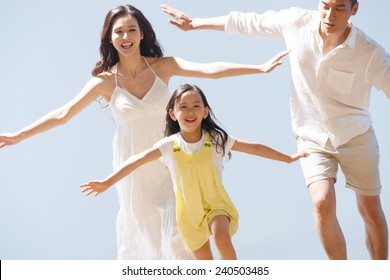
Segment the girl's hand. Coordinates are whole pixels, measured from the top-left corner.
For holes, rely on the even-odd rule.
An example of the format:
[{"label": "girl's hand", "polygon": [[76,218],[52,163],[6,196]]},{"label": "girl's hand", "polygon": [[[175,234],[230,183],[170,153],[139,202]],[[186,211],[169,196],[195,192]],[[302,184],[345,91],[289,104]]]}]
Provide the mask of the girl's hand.
[{"label": "girl's hand", "polygon": [[192,19],[182,12],[173,8],[169,7],[162,3],[161,7],[162,11],[168,14],[174,18],[175,19],[170,19],[169,22],[170,23],[174,25],[180,29],[184,31],[192,30],[193,28],[192,23]]},{"label": "girl's hand", "polygon": [[282,63],[281,59],[287,55],[290,51],[291,50],[286,50],[284,51],[279,53],[264,64],[260,65],[260,71],[263,73],[268,73],[275,69],[278,66],[282,64]]},{"label": "girl's hand", "polygon": [[10,146],[19,143],[21,140],[21,138],[19,134],[13,133],[5,133],[0,135],[0,148],[2,148],[6,146]]},{"label": "girl's hand", "polygon": [[100,181],[90,181],[90,182],[80,185],[80,188],[82,188],[82,193],[86,193],[87,197],[88,196],[92,194],[95,193],[94,196],[95,197],[100,194],[107,190],[110,186]]},{"label": "girl's hand", "polygon": [[291,163],[298,160],[299,159],[304,157],[308,157],[309,155],[309,153],[295,153],[297,154],[290,155],[290,161],[287,163]]}]

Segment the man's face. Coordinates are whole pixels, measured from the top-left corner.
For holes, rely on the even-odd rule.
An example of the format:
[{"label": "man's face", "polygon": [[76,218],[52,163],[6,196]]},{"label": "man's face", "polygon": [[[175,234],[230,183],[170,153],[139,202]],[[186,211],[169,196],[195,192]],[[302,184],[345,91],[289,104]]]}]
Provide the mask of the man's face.
[{"label": "man's face", "polygon": [[349,20],[352,15],[355,15],[358,9],[358,4],[355,4],[352,8],[350,0],[320,0],[318,7],[321,18],[321,24],[320,28],[322,34],[328,35],[333,34],[339,35],[343,34],[348,24]]}]

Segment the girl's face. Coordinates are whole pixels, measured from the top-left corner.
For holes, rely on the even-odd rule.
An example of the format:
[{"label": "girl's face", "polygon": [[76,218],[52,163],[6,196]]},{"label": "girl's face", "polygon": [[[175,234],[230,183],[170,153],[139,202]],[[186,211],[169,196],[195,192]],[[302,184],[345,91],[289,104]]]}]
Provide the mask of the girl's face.
[{"label": "girl's face", "polygon": [[111,41],[113,45],[118,52],[119,56],[128,56],[132,54],[138,53],[139,55],[140,51],[139,50],[140,42],[143,38],[143,34],[140,29],[138,22],[135,18],[129,15],[125,15],[116,19],[113,24],[111,35]]},{"label": "girl's face", "polygon": [[202,134],[201,129],[202,120],[208,117],[209,112],[209,108],[205,106],[199,93],[195,91],[187,91],[175,100],[174,108],[169,110],[170,117],[175,121],[178,121],[183,139],[188,142],[198,142],[201,138]]}]

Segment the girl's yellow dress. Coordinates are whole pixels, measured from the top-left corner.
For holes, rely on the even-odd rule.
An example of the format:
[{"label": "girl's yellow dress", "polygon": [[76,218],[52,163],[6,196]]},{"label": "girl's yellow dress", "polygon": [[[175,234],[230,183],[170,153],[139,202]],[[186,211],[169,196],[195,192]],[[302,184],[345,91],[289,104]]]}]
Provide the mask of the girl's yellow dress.
[{"label": "girl's yellow dress", "polygon": [[213,145],[208,132],[205,136],[205,141],[200,150],[191,154],[184,152],[174,139],[172,142],[173,155],[177,166],[177,172],[176,181],[177,185],[176,196],[176,210],[178,229],[185,245],[191,251],[197,250],[207,242],[211,234],[209,227],[209,223],[212,218],[218,215],[226,215],[230,220],[230,235],[232,235],[237,231],[238,225],[238,213],[227,193],[217,172],[213,159]]}]

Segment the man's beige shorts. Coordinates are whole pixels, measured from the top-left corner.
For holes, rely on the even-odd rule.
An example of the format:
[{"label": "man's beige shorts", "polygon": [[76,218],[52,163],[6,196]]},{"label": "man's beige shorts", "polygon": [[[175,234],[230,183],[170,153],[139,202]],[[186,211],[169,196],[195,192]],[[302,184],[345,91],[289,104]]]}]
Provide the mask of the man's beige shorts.
[{"label": "man's beige shorts", "polygon": [[309,157],[300,159],[302,169],[306,182],[307,186],[317,181],[332,178],[337,179],[338,164],[339,165],[345,177],[346,187],[350,188],[359,194],[369,196],[379,195],[381,190],[381,185],[379,171],[379,149],[377,140],[373,128],[371,128],[361,135],[359,135],[337,148],[333,148],[329,141],[324,148],[312,141],[299,138],[297,139],[298,151],[310,153]]}]

